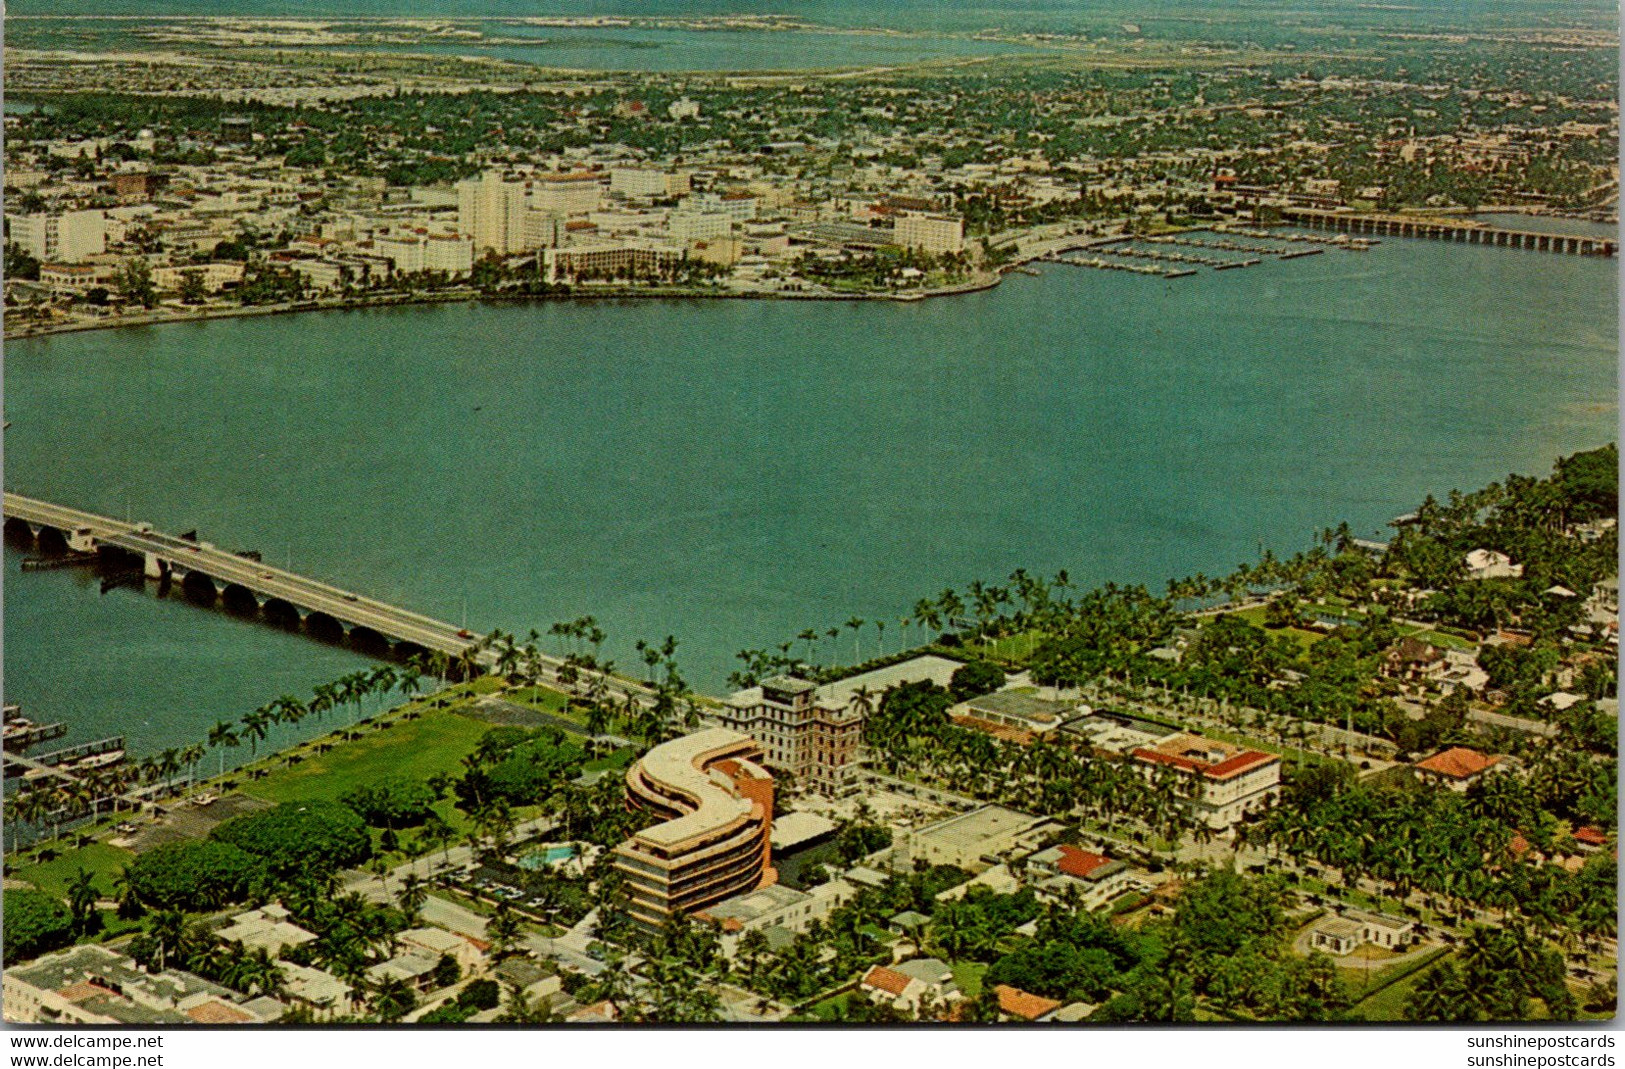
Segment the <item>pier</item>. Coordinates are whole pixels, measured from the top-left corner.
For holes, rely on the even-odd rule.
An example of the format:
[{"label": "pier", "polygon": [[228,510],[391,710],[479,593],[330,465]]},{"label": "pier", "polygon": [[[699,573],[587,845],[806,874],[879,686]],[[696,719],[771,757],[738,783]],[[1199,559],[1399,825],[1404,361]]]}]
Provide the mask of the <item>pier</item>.
[{"label": "pier", "polygon": [[37,744],[64,736],[67,730],[66,723],[36,724],[17,715],[21,711],[18,705],[6,705],[4,711],[5,719],[3,735],[3,749],[7,752],[22,752]]},{"label": "pier", "polygon": [[73,746],[32,757],[25,757],[9,752],[4,753],[4,772],[7,777],[22,775],[29,779],[51,774],[66,779],[76,779],[75,772],[89,770],[72,767],[95,758],[106,758],[95,766],[104,767],[121,762],[125,749],[125,736],[119,735]]},{"label": "pier", "polygon": [[1367,215],[1302,208],[1282,208],[1282,222],[1309,227],[1334,230],[1353,235],[1376,235],[1428,239],[1583,256],[1615,256],[1618,250],[1617,240],[1598,237],[1544,233],[1496,227],[1469,220],[1457,221],[1386,215]]}]

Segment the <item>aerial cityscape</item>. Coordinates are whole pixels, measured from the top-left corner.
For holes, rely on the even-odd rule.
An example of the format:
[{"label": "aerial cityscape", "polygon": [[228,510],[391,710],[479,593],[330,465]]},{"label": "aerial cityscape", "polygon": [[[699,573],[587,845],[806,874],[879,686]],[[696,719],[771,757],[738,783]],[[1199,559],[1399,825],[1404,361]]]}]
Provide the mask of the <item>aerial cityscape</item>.
[{"label": "aerial cityscape", "polygon": [[20,0],[7,10],[4,70],[4,1020],[27,1025],[825,1025],[1053,1026],[1603,1022],[1617,1010],[1619,9],[1592,2],[998,0],[994,3],[684,0]]}]

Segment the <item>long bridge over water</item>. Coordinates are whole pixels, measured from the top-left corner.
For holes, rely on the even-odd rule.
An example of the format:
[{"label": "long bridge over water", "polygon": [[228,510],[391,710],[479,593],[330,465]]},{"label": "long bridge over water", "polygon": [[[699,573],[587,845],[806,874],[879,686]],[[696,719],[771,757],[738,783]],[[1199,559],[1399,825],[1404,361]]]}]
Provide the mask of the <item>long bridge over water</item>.
[{"label": "long bridge over water", "polygon": [[[149,579],[177,584],[188,597],[208,604],[219,600],[232,611],[261,613],[268,622],[292,628],[301,626],[313,636],[341,640],[348,634],[353,645],[402,654],[436,650],[455,657],[477,641],[473,634],[462,628],[282,569],[251,557],[152,529],[151,524],[127,522],[6,492],[3,507],[7,534],[60,543],[72,551],[125,560]],[[487,662],[495,657],[482,651]]]},{"label": "long bridge over water", "polygon": [[1387,215],[1368,215],[1313,209],[1288,207],[1281,209],[1282,222],[1316,228],[1338,230],[1349,234],[1423,238],[1574,255],[1613,256],[1618,252],[1618,242],[1613,239],[1591,236],[1555,234],[1504,228],[1469,220],[1458,221]]},{"label": "long bridge over water", "polygon": [[[6,534],[109,560],[116,567],[121,560],[146,578],[178,585],[188,598],[203,604],[222,603],[225,609],[331,641],[347,641],[360,651],[403,657],[437,650],[455,658],[479,644],[479,637],[470,630],[282,569],[248,555],[223,550],[211,544],[158,531],[150,524],[123,521],[7,492],[3,499]],[[615,675],[608,681],[610,693],[649,705],[652,689],[636,681]],[[540,653],[543,679],[558,683],[563,660]],[[474,655],[483,670],[496,667],[498,651],[480,646]]]}]

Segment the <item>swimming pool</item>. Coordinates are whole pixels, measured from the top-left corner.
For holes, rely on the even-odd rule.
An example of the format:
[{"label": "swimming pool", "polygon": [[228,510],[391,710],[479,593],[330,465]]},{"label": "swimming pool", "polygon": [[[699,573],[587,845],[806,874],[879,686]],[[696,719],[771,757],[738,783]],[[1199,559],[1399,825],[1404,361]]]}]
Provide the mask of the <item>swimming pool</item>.
[{"label": "swimming pool", "polygon": [[534,870],[549,866],[576,856],[576,847],[572,845],[557,845],[545,847],[527,854],[518,859],[516,864],[522,868]]}]

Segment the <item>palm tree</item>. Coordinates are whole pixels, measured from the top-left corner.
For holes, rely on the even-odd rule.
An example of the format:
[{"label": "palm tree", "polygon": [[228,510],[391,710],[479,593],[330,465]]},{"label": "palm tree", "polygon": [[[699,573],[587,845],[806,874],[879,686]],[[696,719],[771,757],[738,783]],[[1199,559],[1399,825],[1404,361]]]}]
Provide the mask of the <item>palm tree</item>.
[{"label": "palm tree", "polygon": [[225,748],[229,747],[233,748],[237,746],[240,740],[234,730],[231,722],[220,720],[209,731],[207,738],[207,745],[219,751],[220,759],[218,775],[223,777]]},{"label": "palm tree", "polygon": [[413,1009],[416,1003],[416,997],[410,986],[400,977],[387,977],[372,987],[369,998],[369,1002],[381,1021],[386,1022],[398,1021]]},{"label": "palm tree", "polygon": [[427,888],[420,877],[414,872],[410,872],[403,877],[397,896],[397,902],[406,917],[409,926],[415,926],[428,894]]},{"label": "palm tree", "polygon": [[257,744],[267,738],[270,713],[266,708],[261,707],[243,716],[242,721],[243,731],[251,741],[251,759],[257,756]]},{"label": "palm tree", "polygon": [[75,929],[82,934],[89,930],[89,922],[99,895],[94,885],[94,875],[81,866],[69,883],[67,900]]},{"label": "palm tree", "polygon": [[182,761],[188,769],[189,778],[193,781],[197,780],[197,766],[206,755],[206,748],[203,744],[195,742],[182,749],[180,756]]},{"label": "palm tree", "polygon": [[861,618],[853,617],[846,621],[845,626],[854,632],[854,665],[861,663],[859,642],[861,629],[867,621]]}]

